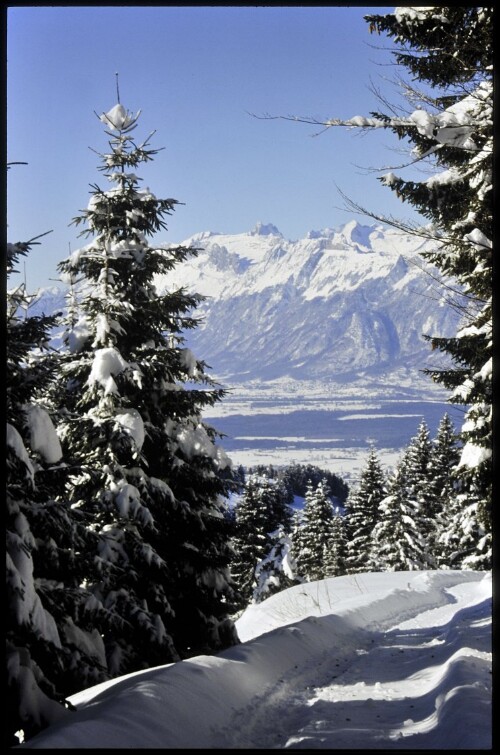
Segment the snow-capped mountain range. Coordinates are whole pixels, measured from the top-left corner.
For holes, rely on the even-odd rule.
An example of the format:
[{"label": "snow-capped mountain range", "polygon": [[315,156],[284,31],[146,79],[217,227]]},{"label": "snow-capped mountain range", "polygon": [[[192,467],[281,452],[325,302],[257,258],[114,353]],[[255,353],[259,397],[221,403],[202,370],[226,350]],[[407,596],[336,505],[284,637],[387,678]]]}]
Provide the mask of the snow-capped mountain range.
[{"label": "snow-capped mountain range", "polygon": [[[207,297],[196,313],[203,319],[199,327],[188,334],[188,344],[197,356],[207,362],[216,376],[226,380],[273,379],[285,376],[300,379],[349,379],[359,375],[390,373],[404,366],[418,369],[430,364],[435,356],[421,334],[448,336],[457,331],[458,313],[446,303],[446,290],[436,281],[437,271],[424,263],[418,253],[428,241],[379,225],[364,226],[353,220],[341,227],[309,232],[306,238],[295,241],[286,240],[274,225],[258,223],[252,231],[235,235],[201,232],[184,241],[182,245],[198,248],[198,254],[155,282],[160,293],[183,286]],[[55,289],[45,289],[34,309],[48,313],[62,306],[62,291]]]},{"label": "snow-capped mountain range", "polygon": [[275,226],[259,224],[249,233],[226,235],[208,232],[197,234],[183,243],[200,249],[199,254],[156,283],[160,292],[181,285],[209,297],[198,311],[204,321],[189,337],[189,344],[197,355],[207,361],[218,375],[234,379],[272,379],[286,375],[298,379],[347,378],[366,371],[390,372],[403,366],[422,367],[432,359],[430,347],[421,334],[452,335],[457,329],[458,315],[445,301],[445,291],[436,281],[437,272],[424,264],[418,253],[426,241],[379,225],[365,226],[353,220],[340,228],[309,232],[306,238],[296,241],[286,240]]}]

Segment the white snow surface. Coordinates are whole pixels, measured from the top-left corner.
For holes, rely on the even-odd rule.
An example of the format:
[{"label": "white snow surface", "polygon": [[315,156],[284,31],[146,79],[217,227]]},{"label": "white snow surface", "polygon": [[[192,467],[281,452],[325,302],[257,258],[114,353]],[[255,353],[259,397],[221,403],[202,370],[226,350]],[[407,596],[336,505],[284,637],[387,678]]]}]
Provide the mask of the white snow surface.
[{"label": "white snow surface", "polygon": [[[378,381],[381,374],[394,376],[395,371],[412,367],[414,375],[423,367],[442,366],[442,355],[431,352],[422,334],[453,336],[461,324],[459,312],[447,305],[437,282],[439,272],[425,263],[420,254],[423,249],[436,250],[435,242],[377,224],[365,226],[352,219],[340,227],[311,230],[303,240],[287,240],[274,225],[258,223],[252,231],[236,234],[202,231],[183,241],[182,245],[199,251],[167,274],[155,276],[155,285],[159,294],[185,287],[187,291],[207,297],[192,312],[201,322],[188,335],[182,361],[188,377],[197,377],[196,355],[209,365],[218,381],[229,384],[255,379],[266,380],[288,377],[298,380],[352,380],[368,372]],[[32,312],[65,308],[62,293],[58,302],[54,294],[40,295]],[[78,351],[88,334],[84,323],[78,323],[74,332],[68,335],[72,350]],[[117,326],[108,320],[102,323],[95,347],[110,345],[109,333]],[[96,254],[90,246],[77,254]]]},{"label": "white snow surface", "polygon": [[[244,294],[254,294],[278,285],[291,284],[307,300],[330,296],[332,292],[355,290],[365,279],[385,278],[403,253],[413,259],[425,243],[419,238],[413,238],[391,229],[384,229],[381,225],[364,226],[353,220],[338,228],[310,232],[307,238],[296,241],[286,240],[275,226],[258,224],[253,231],[235,235],[202,232],[184,241],[182,245],[196,247],[201,252],[167,275],[157,276],[156,282],[159,292],[173,285],[185,286],[211,298],[226,300]],[[266,234],[258,231],[263,228],[270,229]],[[415,269],[413,277],[418,277],[419,271]]]},{"label": "white snow surface", "polygon": [[23,441],[22,437],[16,428],[9,423],[6,423],[6,443],[14,452],[20,460],[24,462],[29,477],[33,479],[35,471]]},{"label": "white snow surface", "polygon": [[30,443],[32,451],[40,454],[47,463],[56,463],[62,459],[62,448],[54,426],[48,412],[40,406],[32,404],[24,407],[26,419],[29,428],[30,436]]},{"label": "white snow surface", "polygon": [[202,656],[125,676],[74,695],[70,700],[78,709],[22,746],[30,748],[95,748],[308,749],[491,749],[491,573],[470,571],[374,572],[297,585],[247,609],[236,624],[242,643],[215,656]]},{"label": "white snow surface", "polygon": [[138,450],[140,450],[144,442],[145,436],[144,422],[139,412],[135,409],[129,409],[128,411],[116,414],[115,417],[116,422],[132,437]]},{"label": "white snow surface", "polygon": [[88,384],[99,383],[105,390],[105,395],[112,393],[117,393],[117,387],[112,375],[118,374],[127,367],[127,363],[115,348],[110,347],[96,350],[92,367],[88,380]]},{"label": "white snow surface", "polygon": [[119,102],[109,112],[101,114],[100,119],[107,127],[117,131],[127,130],[138,118],[140,114],[139,110],[135,116],[126,110]]}]

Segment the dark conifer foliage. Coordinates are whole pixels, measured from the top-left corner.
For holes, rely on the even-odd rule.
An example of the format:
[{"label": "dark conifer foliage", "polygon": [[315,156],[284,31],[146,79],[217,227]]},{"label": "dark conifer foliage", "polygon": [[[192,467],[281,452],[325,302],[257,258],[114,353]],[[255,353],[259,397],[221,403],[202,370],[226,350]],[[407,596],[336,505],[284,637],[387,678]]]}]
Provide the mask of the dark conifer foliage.
[{"label": "dark conifer foliage", "polygon": [[[231,572],[239,591],[239,607],[244,608],[253,599],[260,598],[266,591],[263,584],[266,575],[261,572],[280,571],[276,565],[278,558],[286,546],[286,535],[291,530],[293,512],[288,503],[287,492],[280,480],[250,473],[246,479],[244,491],[235,508],[235,528],[232,542],[234,554]],[[282,586],[287,582],[283,575],[281,581]]]},{"label": "dark conifer foliage", "polygon": [[[34,317],[29,314],[30,297],[22,283],[8,289],[6,313],[6,397],[7,441],[6,527],[7,587],[6,615],[7,665],[7,707],[6,740],[8,745],[18,744],[20,738],[26,740],[67,713],[66,696],[77,690],[107,678],[103,645],[98,632],[86,623],[86,609],[90,594],[81,586],[84,578],[80,560],[81,550],[88,546],[91,538],[63,498],[56,502],[57,493],[63,493],[66,471],[59,442],[43,396],[56,376],[56,362],[48,346],[49,334],[58,317]],[[16,275],[20,258],[30,253],[32,246],[38,242],[34,240],[7,245],[7,276]]]},{"label": "dark conifer foliage", "polygon": [[306,491],[305,502],[301,525],[294,534],[292,553],[296,563],[296,574],[310,582],[328,577],[327,571],[331,570],[333,558],[330,562],[327,555],[331,552],[333,546],[332,541],[333,537],[332,522],[334,511],[325,479],[314,488],[311,482]]},{"label": "dark conifer foliage", "polygon": [[454,338],[430,337],[432,346],[451,358],[451,366],[427,371],[432,378],[450,390],[450,402],[467,406],[466,419],[461,429],[463,448],[457,472],[464,485],[459,497],[467,519],[474,519],[475,545],[466,561],[471,568],[491,568],[492,347],[493,171],[493,11],[491,7],[451,7],[403,8],[392,14],[367,16],[371,30],[388,35],[399,47],[394,53],[396,61],[407,69],[422,88],[420,92],[412,85],[407,87],[414,110],[409,117],[395,117],[373,113],[392,131],[411,142],[415,159],[430,161],[434,175],[421,181],[405,180],[392,174],[382,180],[405,201],[412,205],[432,223],[420,232],[436,240],[435,250],[424,253],[424,257],[461,287],[462,296],[454,297],[463,314],[463,324]]},{"label": "dark conifer foliage", "polygon": [[347,540],[347,570],[351,573],[370,571],[373,565],[370,561],[372,537],[373,530],[380,517],[379,506],[386,493],[385,477],[376,452],[373,447],[369,453],[366,464],[361,473],[359,484],[356,489],[351,489],[345,505]]},{"label": "dark conifer foliage", "polygon": [[107,190],[93,184],[89,207],[73,220],[92,241],[59,264],[63,279],[72,285],[76,303],[68,310],[60,381],[52,399],[59,414],[59,432],[71,469],[68,493],[73,509],[80,514],[99,541],[96,550],[85,554],[89,588],[106,609],[108,626],[101,624],[109,670],[114,676],[199,653],[216,651],[235,641],[235,631],[228,617],[232,592],[229,577],[230,550],[221,497],[228,489],[221,472],[230,462],[217,444],[217,432],[202,420],[202,410],[220,400],[224,392],[207,376],[204,363],[183,345],[183,332],[198,323],[189,313],[201,298],[175,288],[160,296],[154,286],[155,275],[167,273],[197,251],[188,247],[158,248],[149,242],[157,231],[166,229],[165,217],[172,213],[177,203],[175,199],[159,199],[147,188],[142,188],[135,169],[153,159],[158,151],[150,147],[149,138],[136,143],[133,133],[139,120],[119,103],[101,118],[109,140],[109,150],[101,154],[101,171],[113,187]]},{"label": "dark conifer foliage", "polygon": [[[432,515],[433,527],[427,532],[427,549],[433,556],[433,561],[436,568],[459,568],[459,552],[457,541],[456,525],[457,501],[462,484],[457,478],[457,467],[460,457],[460,451],[457,433],[449,415],[446,413],[441,420],[435,438],[433,439],[431,456],[429,461],[427,490],[428,504],[427,508]],[[461,558],[466,554],[462,553]]]},{"label": "dark conifer foliage", "polygon": [[283,482],[290,490],[293,495],[304,497],[310,481],[314,487],[324,480],[326,480],[330,495],[338,500],[341,504],[346,500],[349,488],[347,484],[344,480],[334,473],[311,464],[300,464],[296,463],[286,467],[283,472]]},{"label": "dark conifer foliage", "polygon": [[387,494],[379,504],[378,520],[373,529],[370,561],[373,570],[417,570],[435,567],[435,559],[428,547],[429,538],[434,535],[435,521],[435,511],[432,504],[433,500],[428,491],[430,470],[431,444],[428,427],[422,419],[416,435],[405,450],[387,484]]},{"label": "dark conifer foliage", "polygon": [[379,519],[373,531],[373,538],[371,558],[372,571],[408,571],[425,569],[425,541],[421,530],[420,513],[411,495],[410,490],[413,484],[408,470],[406,452],[388,481],[388,493],[380,503],[380,509]]},{"label": "dark conifer foliage", "polygon": [[255,576],[252,597],[252,602],[259,602],[300,582],[295,575],[295,563],[291,554],[292,546],[292,535],[280,524],[275,530],[268,534],[267,552],[257,564],[254,571]]},{"label": "dark conifer foliage", "polygon": [[348,549],[346,519],[344,515],[334,514],[331,521],[329,542],[324,552],[324,569],[325,577],[334,577],[341,576],[347,573],[348,569],[347,558],[348,560]]}]

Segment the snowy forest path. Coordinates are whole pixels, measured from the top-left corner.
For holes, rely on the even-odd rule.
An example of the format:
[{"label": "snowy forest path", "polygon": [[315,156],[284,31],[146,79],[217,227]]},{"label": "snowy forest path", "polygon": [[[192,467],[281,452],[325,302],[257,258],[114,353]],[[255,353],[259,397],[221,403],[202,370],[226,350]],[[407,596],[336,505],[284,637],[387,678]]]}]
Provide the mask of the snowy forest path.
[{"label": "snowy forest path", "polygon": [[[315,749],[340,748],[409,749],[441,746],[458,748],[477,747],[478,728],[484,732],[486,747],[490,725],[490,710],[484,706],[484,722],[477,721],[477,710],[458,704],[460,695],[470,694],[471,686],[482,696],[487,689],[491,695],[491,597],[472,604],[450,591],[453,602],[417,613],[413,616],[401,615],[388,629],[354,630],[349,638],[332,635],[332,649],[317,656],[311,655],[309,665],[294,667],[267,693],[239,712],[226,730],[224,748]],[[456,732],[457,742],[450,742],[450,729]],[[467,721],[468,710],[474,720]]]}]

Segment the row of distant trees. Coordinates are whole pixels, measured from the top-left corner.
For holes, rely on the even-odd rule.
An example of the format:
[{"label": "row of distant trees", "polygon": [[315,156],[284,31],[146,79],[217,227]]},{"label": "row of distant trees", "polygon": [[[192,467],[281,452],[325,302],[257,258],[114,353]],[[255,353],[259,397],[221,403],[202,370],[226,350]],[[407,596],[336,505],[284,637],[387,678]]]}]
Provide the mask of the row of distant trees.
[{"label": "row of distant trees", "polygon": [[229,515],[233,531],[234,560],[231,568],[240,593],[240,608],[263,599],[294,584],[347,574],[371,571],[477,568],[477,544],[481,535],[473,506],[462,506],[460,493],[464,482],[456,472],[462,447],[449,416],[445,414],[440,423],[435,438],[431,439],[427,424],[422,420],[417,433],[403,452],[394,470],[388,473],[384,472],[375,449],[371,449],[356,485],[342,499],[332,496],[327,474],[312,465],[295,465],[291,477],[297,479],[309,471],[312,475],[305,488],[303,509],[294,510],[291,505],[290,489],[286,485],[289,471],[262,467],[248,474],[240,497]]},{"label": "row of distant trees", "polygon": [[[185,347],[183,334],[198,325],[191,313],[201,299],[181,289],[158,295],[153,281],[197,252],[185,247],[157,248],[149,240],[163,228],[178,202],[159,198],[141,186],[136,170],[157,155],[148,140],[133,140],[138,118],[119,103],[101,118],[110,141],[100,156],[100,169],[113,188],[93,186],[89,205],[74,221],[91,241],[60,264],[61,277],[70,287],[64,319],[29,316],[29,296],[22,284],[10,287],[21,258],[30,252],[37,239],[7,245],[8,272],[6,390],[7,438],[7,742],[13,745],[69,713],[68,695],[95,683],[142,668],[220,649],[238,641],[230,617],[241,602],[229,569],[240,580],[223,503],[232,488],[229,461],[219,445],[216,431],[203,421],[203,410],[221,400],[225,392],[207,375],[206,366]],[[348,121],[328,120],[323,125],[388,129],[412,146],[412,161],[426,160],[433,176],[407,182],[391,173],[381,180],[430,221],[425,228],[403,228],[436,242],[435,249],[425,255],[453,283],[445,289],[464,315],[464,324],[454,338],[431,337],[431,345],[451,358],[451,365],[430,375],[449,389],[451,401],[467,407],[456,474],[454,521],[459,529],[448,541],[452,563],[488,569],[491,565],[491,296],[493,184],[493,72],[491,7],[416,8],[368,18],[371,30],[385,33],[396,43],[395,62],[410,73],[411,83],[404,84],[410,110]],[[409,457],[389,485],[377,527],[385,566],[396,569],[399,562],[381,528],[381,522],[412,518],[419,527],[419,485],[405,499]],[[319,500],[326,490],[322,483],[306,493],[305,528],[314,496]],[[54,326],[62,328],[61,350],[54,352],[48,344]],[[422,563],[422,542],[418,541],[410,559],[403,564]],[[463,545],[463,533],[470,535],[470,544]],[[346,507],[357,511],[354,497]]]}]

